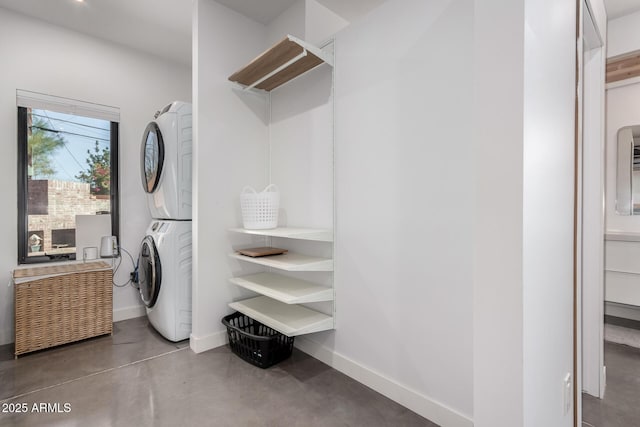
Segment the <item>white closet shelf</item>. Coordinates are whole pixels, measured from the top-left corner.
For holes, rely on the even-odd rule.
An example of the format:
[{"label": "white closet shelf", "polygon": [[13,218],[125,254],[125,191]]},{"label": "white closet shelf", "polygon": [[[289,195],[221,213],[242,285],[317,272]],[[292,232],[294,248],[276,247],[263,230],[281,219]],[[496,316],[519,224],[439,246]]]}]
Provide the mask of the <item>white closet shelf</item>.
[{"label": "white closet shelf", "polygon": [[279,228],[262,230],[250,230],[242,228],[233,228],[228,231],[239,233],[272,237],[278,237],[305,240],[328,242],[333,242],[333,231],[329,229],[297,228],[280,227]]},{"label": "white closet shelf", "polygon": [[333,289],[331,288],[295,278],[272,273],[265,272],[251,275],[231,278],[229,282],[287,304],[295,304],[333,300]]},{"label": "white closet shelf", "polygon": [[296,253],[289,252],[285,254],[259,257],[251,257],[235,253],[229,254],[230,257],[247,262],[261,265],[287,271],[333,271],[333,260],[329,258],[314,257]]},{"label": "white closet shelf", "polygon": [[262,296],[254,298],[230,303],[229,307],[242,313],[290,337],[299,335],[333,329],[334,323],[332,317],[299,305],[288,305],[265,296]]},{"label": "white closet shelf", "polygon": [[247,89],[255,88],[263,90],[270,91],[286,83],[296,77],[324,63],[333,65],[333,57],[320,49],[288,34],[285,38],[253,60],[248,64],[230,76],[229,80],[243,85]]}]

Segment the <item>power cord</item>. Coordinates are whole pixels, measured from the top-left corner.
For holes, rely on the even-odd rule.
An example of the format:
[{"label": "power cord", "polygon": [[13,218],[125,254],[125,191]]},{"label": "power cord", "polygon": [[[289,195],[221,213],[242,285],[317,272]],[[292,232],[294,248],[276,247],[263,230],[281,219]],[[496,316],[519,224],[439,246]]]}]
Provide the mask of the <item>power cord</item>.
[{"label": "power cord", "polygon": [[[119,288],[123,288],[130,284],[135,288],[140,289],[135,284],[131,276],[128,281],[122,284],[116,284],[115,279],[116,274],[122,263],[122,256],[120,253],[117,257],[112,259],[112,268],[114,268],[113,274],[113,278],[112,282],[115,287]],[[138,266],[130,252],[123,247],[118,245],[118,249],[124,252],[129,256],[132,266],[134,270],[135,277],[137,278]],[[117,265],[116,264],[116,259],[118,260]]]}]

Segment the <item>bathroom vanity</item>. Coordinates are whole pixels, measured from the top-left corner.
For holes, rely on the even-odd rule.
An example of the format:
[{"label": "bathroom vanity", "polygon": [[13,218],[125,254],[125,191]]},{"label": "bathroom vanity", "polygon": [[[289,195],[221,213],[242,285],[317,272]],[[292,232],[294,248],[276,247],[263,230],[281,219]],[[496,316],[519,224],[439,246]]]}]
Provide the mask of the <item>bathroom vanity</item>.
[{"label": "bathroom vanity", "polygon": [[640,261],[640,233],[626,232],[608,232],[605,236],[605,300],[608,302],[627,305],[640,306]]}]

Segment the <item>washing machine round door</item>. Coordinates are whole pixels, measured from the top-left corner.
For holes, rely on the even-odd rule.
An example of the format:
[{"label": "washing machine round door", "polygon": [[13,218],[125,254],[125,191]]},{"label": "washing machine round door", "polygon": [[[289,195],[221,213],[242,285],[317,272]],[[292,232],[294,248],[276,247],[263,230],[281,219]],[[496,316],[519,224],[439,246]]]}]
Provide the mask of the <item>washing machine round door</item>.
[{"label": "washing machine round door", "polygon": [[160,291],[161,281],[161,265],[157,249],[152,236],[147,236],[143,239],[138,262],[139,284],[139,291],[142,299],[145,305],[150,308],[154,306],[157,300]]},{"label": "washing machine round door", "polygon": [[143,187],[146,193],[153,193],[156,189],[160,181],[164,160],[164,144],[162,135],[156,122],[150,122],[147,126],[144,132],[141,147],[141,173]]}]

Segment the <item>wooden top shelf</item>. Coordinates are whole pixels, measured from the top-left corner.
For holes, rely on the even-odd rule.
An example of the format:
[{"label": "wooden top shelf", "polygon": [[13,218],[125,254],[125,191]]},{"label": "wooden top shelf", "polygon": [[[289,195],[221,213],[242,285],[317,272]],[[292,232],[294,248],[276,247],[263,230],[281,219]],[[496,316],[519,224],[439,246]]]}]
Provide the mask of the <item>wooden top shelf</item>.
[{"label": "wooden top shelf", "polygon": [[288,36],[253,60],[247,65],[230,76],[229,80],[244,85],[247,89],[254,88],[270,91],[280,86],[323,63],[332,64],[332,58],[320,49],[292,36]]},{"label": "wooden top shelf", "polygon": [[640,76],[640,50],[632,52],[607,59],[606,70],[606,83],[611,83]]}]

